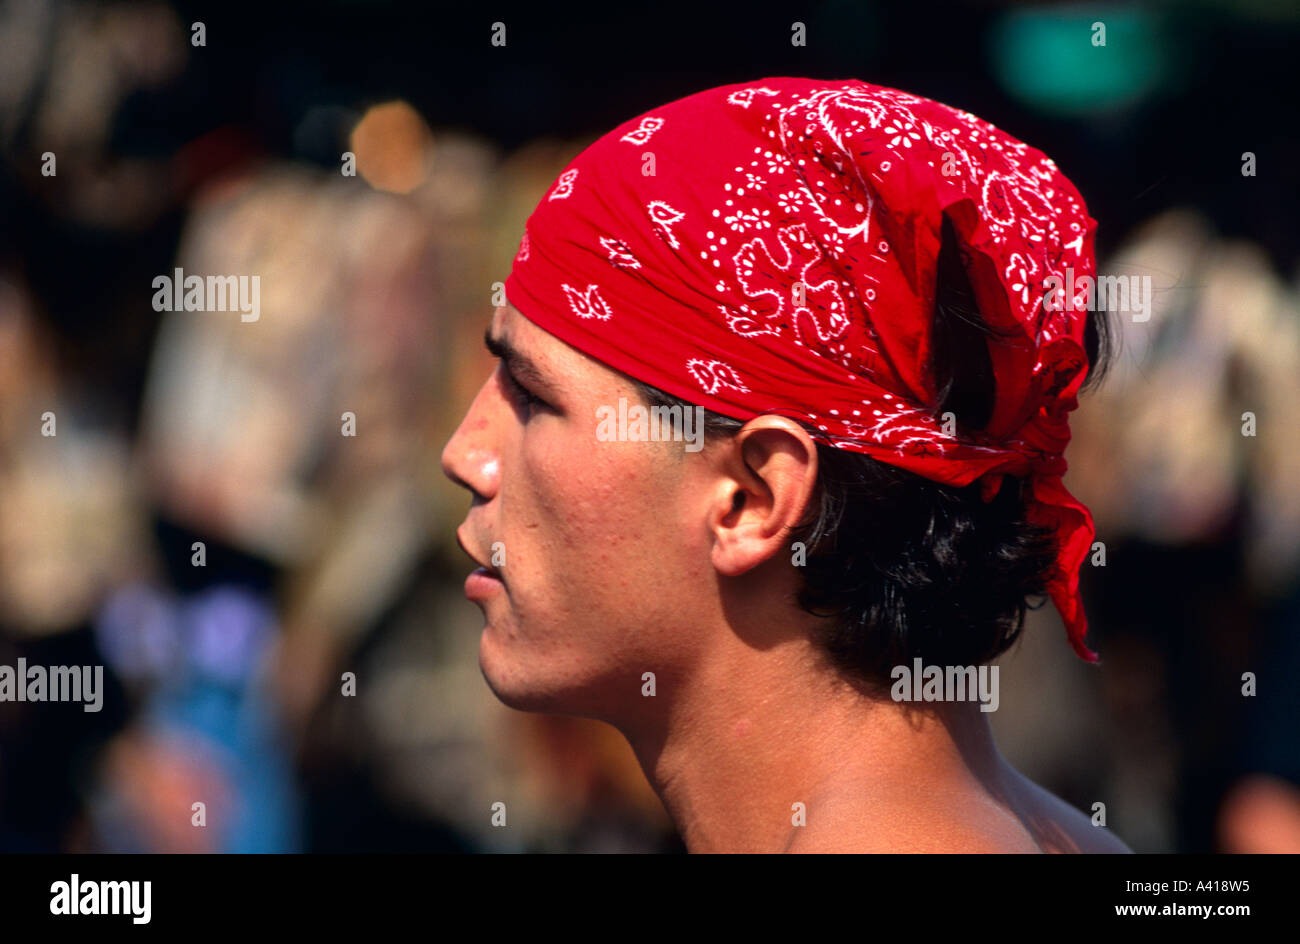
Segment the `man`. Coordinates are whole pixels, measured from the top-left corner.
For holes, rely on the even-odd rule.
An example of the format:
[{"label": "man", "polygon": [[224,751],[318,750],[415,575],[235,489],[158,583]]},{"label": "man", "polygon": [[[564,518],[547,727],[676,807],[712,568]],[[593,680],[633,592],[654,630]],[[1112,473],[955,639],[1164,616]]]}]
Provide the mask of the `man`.
[{"label": "man", "polygon": [[[988,699],[942,685],[992,661],[1017,638],[1028,594],[1052,596],[1078,654],[1090,660],[1076,574],[1093,538],[1091,515],[1062,486],[1068,418],[1102,334],[1082,309],[1075,274],[1091,278],[1094,225],[1074,187],[1039,153],[962,111],[864,82],[774,78],[708,90],[640,115],[601,138],[574,160],[534,211],[485,340],[500,360],[442,454],[444,470],[474,497],[457,539],[478,564],[465,589],[486,615],[479,662],[493,693],[515,709],[601,718],[624,733],[691,851],[1128,851],[1114,836],[1016,772],[999,755],[987,722]],[[666,428],[635,413],[649,405],[674,419]]]}]

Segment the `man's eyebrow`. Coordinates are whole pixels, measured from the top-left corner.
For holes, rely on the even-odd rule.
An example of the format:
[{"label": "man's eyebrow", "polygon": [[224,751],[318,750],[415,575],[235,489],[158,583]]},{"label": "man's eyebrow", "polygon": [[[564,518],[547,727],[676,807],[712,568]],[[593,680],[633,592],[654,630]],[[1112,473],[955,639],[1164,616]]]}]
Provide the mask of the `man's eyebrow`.
[{"label": "man's eyebrow", "polygon": [[548,388],[552,386],[543,373],[530,358],[513,347],[503,338],[492,337],[490,326],[484,333],[484,342],[487,349],[491,354],[505,362],[507,369],[512,376]]}]

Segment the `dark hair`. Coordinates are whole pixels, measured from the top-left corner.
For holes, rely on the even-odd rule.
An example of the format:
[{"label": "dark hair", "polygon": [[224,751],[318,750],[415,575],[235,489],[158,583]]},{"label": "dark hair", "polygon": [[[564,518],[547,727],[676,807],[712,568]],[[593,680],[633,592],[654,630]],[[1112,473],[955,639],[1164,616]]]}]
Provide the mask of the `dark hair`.
[{"label": "dark hair", "polygon": [[[862,455],[818,442],[819,482],[805,520],[790,535],[791,542],[803,542],[806,557],[798,603],[807,612],[826,617],[819,640],[834,666],[853,679],[878,686],[887,685],[891,669],[920,657],[929,665],[977,665],[992,660],[1011,646],[1023,629],[1028,597],[1043,597],[1057,563],[1053,533],[1025,520],[1025,480],[1007,475],[993,501],[982,502],[979,482],[957,489]],[[987,343],[997,343],[997,332],[980,317],[958,243],[945,217],[937,277],[933,363],[937,395],[935,415],[952,410],[960,428],[983,429],[992,415],[997,390]],[[1089,313],[1084,340],[1090,367],[1083,389],[1091,388],[1104,374],[1112,354],[1111,328],[1104,309]],[[705,411],[705,439],[731,436],[744,425],[742,421]],[[686,402],[634,380],[647,406],[689,406]]]}]

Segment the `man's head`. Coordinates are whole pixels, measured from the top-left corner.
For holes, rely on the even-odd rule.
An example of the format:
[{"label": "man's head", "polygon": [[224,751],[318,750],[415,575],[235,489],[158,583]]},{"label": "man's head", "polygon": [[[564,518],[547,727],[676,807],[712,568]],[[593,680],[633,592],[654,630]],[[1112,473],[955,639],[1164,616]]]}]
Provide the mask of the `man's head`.
[{"label": "man's head", "polygon": [[692,453],[675,441],[602,441],[597,434],[599,408],[620,402],[644,403],[639,384],[568,346],[507,305],[495,311],[486,341],[500,359],[442,454],[445,473],[472,493],[471,510],[457,534],[463,547],[480,564],[490,565],[495,550],[504,554],[499,583],[479,581],[473,593],[487,620],[480,647],[480,664],[495,694],[516,708],[612,718],[627,710],[646,670],[655,672],[659,684],[686,677],[715,648],[737,643],[721,635],[727,623],[757,646],[799,641],[808,634],[791,602],[798,581],[788,536],[811,503],[817,476],[818,449],[806,430],[783,416],[758,417],[724,437],[706,434],[704,450]]},{"label": "man's head", "polygon": [[[873,681],[914,653],[933,663],[975,664],[1002,652],[1019,630],[1027,594],[1051,595],[1077,654],[1091,662],[1077,574],[1094,536],[1091,515],[1063,485],[1070,413],[1095,362],[1103,326],[1084,312],[1095,226],[1078,192],[1047,157],[965,111],[863,82],[775,78],[703,91],[625,122],[584,150],[557,179],[529,219],[505,289],[512,304],[495,313],[489,341],[528,392],[519,392],[500,369],[481,392],[444,458],[450,473],[476,494],[461,540],[482,564],[500,541],[505,585],[473,577],[467,587],[488,613],[481,657],[492,686],[513,705],[614,717],[631,681],[652,670],[661,684],[758,651],[830,660],[860,680]],[[691,455],[674,442],[608,441],[599,419],[625,401],[700,406],[710,417],[707,448]]]}]

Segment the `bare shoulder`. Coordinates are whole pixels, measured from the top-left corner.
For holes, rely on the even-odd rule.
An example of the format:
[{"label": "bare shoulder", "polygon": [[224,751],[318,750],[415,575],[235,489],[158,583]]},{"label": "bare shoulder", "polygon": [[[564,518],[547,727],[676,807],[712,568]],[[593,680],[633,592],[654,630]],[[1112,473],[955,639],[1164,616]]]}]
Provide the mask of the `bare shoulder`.
[{"label": "bare shoulder", "polygon": [[936,794],[924,792],[890,798],[876,793],[868,798],[842,795],[809,805],[807,826],[796,829],[785,852],[793,853],[1038,853],[1043,851],[1023,824],[1013,813],[984,796],[971,793]]},{"label": "bare shoulder", "polygon": [[889,797],[842,794],[809,804],[807,826],[796,828],[785,851],[792,853],[970,853],[999,854],[1052,853],[1128,853],[1132,851],[1108,829],[1096,826],[1081,812],[1018,773],[1013,777],[1006,795],[996,798],[982,791],[958,791],[946,794],[926,793]]},{"label": "bare shoulder", "polygon": [[1107,827],[1095,825],[1089,817],[1057,796],[1022,775],[1017,774],[1020,815],[1039,843],[1048,852],[1096,854],[1132,854],[1131,849]]}]

